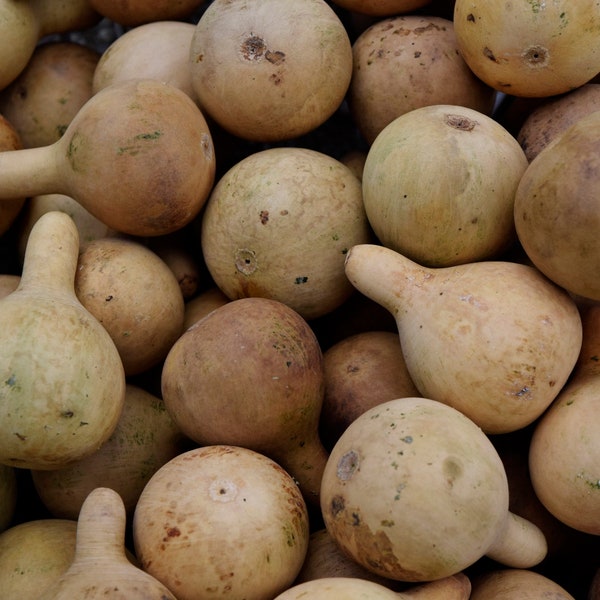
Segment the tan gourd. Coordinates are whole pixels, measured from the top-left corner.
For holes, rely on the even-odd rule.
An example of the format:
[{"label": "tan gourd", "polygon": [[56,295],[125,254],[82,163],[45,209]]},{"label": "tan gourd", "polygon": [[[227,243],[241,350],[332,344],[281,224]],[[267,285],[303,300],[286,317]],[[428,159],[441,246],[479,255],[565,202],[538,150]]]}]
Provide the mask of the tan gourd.
[{"label": "tan gourd", "polygon": [[462,572],[431,582],[420,584],[408,584],[377,575],[365,568],[342,551],[333,538],[326,529],[319,529],[311,533],[306,557],[301,570],[294,583],[297,584],[318,579],[333,577],[357,578],[372,581],[395,591],[401,592],[399,599],[408,600],[412,597],[416,600],[468,600],[471,588],[470,579]]},{"label": "tan gourd", "polygon": [[[191,83],[191,73],[189,67],[189,50],[195,27],[193,23],[178,21],[156,21],[129,29],[116,39],[102,54],[93,75],[93,88],[95,93],[116,82],[142,77],[159,80],[179,88],[192,98],[197,99]],[[148,60],[148,56],[152,56],[152,60]]]},{"label": "tan gourd", "polygon": [[274,600],[302,600],[306,598],[313,600],[338,600],[342,598],[346,600],[469,600],[470,583],[466,576],[452,577],[436,582],[427,583],[402,592],[395,592],[383,584],[356,576],[331,576],[297,583],[280,594],[276,596]]},{"label": "tan gourd", "polygon": [[51,144],[58,140],[81,107],[92,95],[92,77],[100,54],[92,48],[79,43],[66,41],[46,42],[37,46],[25,68],[15,80],[0,93],[0,111],[13,125],[18,132],[25,148],[44,146]]},{"label": "tan gourd", "polygon": [[403,13],[408,13],[426,6],[430,4],[432,0],[335,0],[335,4],[354,13],[376,17],[388,16]]},{"label": "tan gourd", "polygon": [[477,425],[456,409],[428,398],[402,398],[386,402],[363,413],[344,432],[332,450],[323,475],[321,494],[321,510],[326,527],[341,548],[364,567],[381,576],[402,581],[425,582],[459,573],[485,555],[507,566],[528,567],[541,563],[546,554],[546,541],[538,527],[509,511],[507,478],[501,460],[490,441]]},{"label": "tan gourd", "polygon": [[360,245],[351,249],[346,258],[346,272],[351,282],[363,293],[386,307],[395,317],[407,367],[413,381],[423,396],[449,404],[464,413],[488,433],[505,433],[522,428],[537,419],[552,402],[567,380],[577,360],[582,341],[582,324],[576,304],[568,294],[541,275],[535,268],[522,264],[504,261],[485,261],[437,269],[424,267],[385,247],[374,245]]},{"label": "tan gourd", "polygon": [[0,274],[0,298],[1,298],[16,290],[20,281],[20,276],[13,274]]},{"label": "tan gourd", "polygon": [[115,84],[95,94],[85,103],[56,143],[46,146],[0,153],[0,200],[20,194],[28,196],[50,193],[61,193],[72,197],[113,230],[140,236],[163,235],[179,229],[195,218],[208,196],[214,179],[215,159],[211,135],[204,117],[194,102],[181,90],[155,80],[139,79]]},{"label": "tan gourd", "polygon": [[1,0],[0,5],[0,54],[3,58],[0,68],[0,90],[6,87],[16,79],[26,66],[40,40],[47,35],[64,33],[87,28],[97,23],[100,17],[87,0],[78,0],[67,2],[58,2],[43,0],[32,0],[25,2],[18,0]]},{"label": "tan gourd", "polygon": [[363,172],[362,185],[365,209],[372,228],[382,244],[422,264],[433,267],[443,267],[497,257],[511,246],[516,239],[513,211],[515,192],[528,163],[524,153],[517,140],[492,117],[467,107],[439,104],[413,109],[396,118],[381,131],[369,149]]},{"label": "tan gourd", "polygon": [[189,57],[193,88],[204,111],[224,129],[238,137],[252,141],[269,142],[289,140],[310,132],[326,121],[342,104],[350,82],[352,70],[352,52],[349,36],[339,17],[325,0],[306,0],[282,3],[278,0],[217,0],[209,5],[198,21],[191,45]]},{"label": "tan gourd", "polygon": [[245,448],[226,446],[207,446],[180,454],[157,471],[146,486],[137,504],[133,521],[133,535],[136,553],[143,568],[170,588],[179,600],[214,600],[226,597],[232,600],[261,600],[273,597],[291,585],[300,569],[307,550],[309,534],[308,512],[300,491],[290,475],[269,458]]},{"label": "tan gourd", "polygon": [[93,215],[73,198],[63,194],[44,194],[33,196],[28,199],[19,216],[17,238],[17,248],[21,261],[24,256],[28,238],[32,228],[41,215],[53,211],[62,211],[69,215],[75,223],[78,230],[80,247],[95,239],[117,234]]},{"label": "tan gourd", "polygon": [[161,399],[133,384],[127,384],[125,402],[121,416],[112,435],[95,453],[81,460],[73,462],[63,468],[43,471],[33,470],[31,473],[36,492],[46,508],[56,518],[76,519],[87,495],[97,487],[109,487],[120,495],[128,515],[132,515],[139,496],[151,476],[166,462],[184,450],[186,441],[167,412]]},{"label": "tan gourd", "polygon": [[76,532],[77,524],[75,520],[50,518],[34,519],[17,524],[0,534],[0,589],[5,600],[20,600],[32,598],[39,598],[42,593],[57,582],[71,564],[75,553]]},{"label": "tan gourd", "polygon": [[600,600],[600,567],[598,567],[594,573],[592,579],[590,587],[588,593],[588,600]]},{"label": "tan gourd", "polygon": [[297,313],[282,303],[264,298],[246,298],[229,302],[213,311],[187,330],[174,344],[164,362],[161,380],[162,396],[166,406],[183,433],[200,445],[227,444],[242,446],[263,453],[278,462],[296,478],[308,502],[318,503],[320,479],[328,455],[318,436],[318,424],[324,392],[323,363],[322,353],[316,337],[306,321]]},{"label": "tan gourd", "polygon": [[551,514],[571,528],[596,536],[600,535],[600,446],[597,433],[600,426],[600,369],[597,364],[600,341],[598,330],[600,306],[596,305],[582,312],[583,332],[582,350],[577,368],[569,381],[535,426],[529,447],[529,468],[532,485],[538,498]]},{"label": "tan gourd", "polygon": [[213,283],[201,264],[202,260],[190,251],[184,232],[179,231],[172,234],[148,239],[147,244],[150,249],[160,257],[165,264],[171,269],[179,284],[184,301],[187,301],[195,296],[199,288]]},{"label": "tan gourd", "polygon": [[349,89],[349,104],[354,121],[367,142],[371,144],[384,127],[400,115],[423,106],[439,104],[465,106],[490,116],[494,105],[495,90],[477,78],[466,64],[458,51],[452,20],[426,15],[399,15],[378,21],[358,36],[353,45],[353,74]]},{"label": "tan gourd", "polygon": [[184,317],[184,301],[180,286],[173,272],[159,256],[138,240],[119,237],[103,237],[87,243],[80,251],[75,282],[76,295],[85,308],[98,319],[114,341],[128,376],[141,373],[160,363],[165,358],[171,347],[182,333]]},{"label": "tan gourd", "polygon": [[391,331],[369,331],[348,336],[330,347],[324,353],[325,392],[320,420],[320,427],[323,439],[330,448],[351,422],[368,409],[380,403],[400,397],[420,395],[410,376],[406,367],[398,334]]},{"label": "tan gourd", "polygon": [[201,6],[205,0],[154,0],[150,2],[143,0],[89,0],[92,7],[105,17],[122,25],[134,27],[150,22],[175,19],[185,19],[191,17],[194,10]]},{"label": "tan gourd", "polygon": [[108,597],[121,600],[175,600],[175,596],[163,585],[149,574],[132,564],[127,557],[125,546],[126,513],[120,496],[111,488],[96,488],[87,497],[78,516],[74,559],[60,578],[40,596],[38,600],[72,600],[76,598],[100,599]]},{"label": "tan gourd", "polygon": [[228,297],[217,287],[211,287],[186,302],[185,308],[184,329],[185,331],[195,323],[218,307],[222,306],[230,301]]},{"label": "tan gourd", "polygon": [[514,96],[537,97],[547,97],[567,92],[586,83],[600,71],[600,48],[598,44],[598,28],[600,24],[600,6],[593,0],[585,0],[575,3],[565,0],[555,0],[551,2],[519,0],[510,4],[510,8],[503,3],[484,0],[456,0],[454,7],[454,25],[460,51],[468,65],[478,77],[499,91]]},{"label": "tan gourd", "polygon": [[221,177],[211,193],[202,216],[200,238],[204,261],[215,283],[230,299],[259,296],[281,301],[308,319],[313,319],[333,311],[352,294],[353,290],[343,271],[345,253],[353,245],[370,241],[373,237],[365,214],[360,183],[347,166],[322,152],[296,147],[276,147],[254,153],[238,162]]},{"label": "tan gourd", "polygon": [[490,571],[472,580],[472,592],[470,600],[539,600],[547,598],[554,600],[576,600],[568,591],[548,577],[535,571],[524,569],[501,569]]},{"label": "tan gourd", "polygon": [[[0,203],[0,236],[6,233],[17,219],[25,204],[25,195],[16,193],[14,198],[10,198]],[[21,150],[23,146],[19,133],[10,121],[0,114],[0,152]]]},{"label": "tan gourd", "polygon": [[15,468],[11,466],[0,464],[0,533],[9,527],[14,516],[18,497],[17,480]]},{"label": "tan gourd", "polygon": [[557,136],[583,116],[600,109],[600,83],[589,83],[556,98],[548,99],[532,110],[528,114],[518,130],[517,139],[523,148],[529,162]]},{"label": "tan gourd", "polygon": [[74,292],[74,282],[79,246],[77,229],[72,219],[64,213],[56,211],[44,214],[36,223],[30,234],[18,289],[0,300],[0,462],[23,468],[53,469],[90,454],[99,448],[109,437],[117,424],[124,403],[125,381],[123,366],[114,343],[104,328],[79,302]]},{"label": "tan gourd", "polygon": [[521,244],[532,263],[550,279],[574,294],[594,300],[600,300],[600,282],[597,274],[600,267],[600,240],[597,234],[600,226],[600,200],[597,191],[600,180],[600,111],[596,111],[578,120],[543,149],[529,165],[519,183],[515,198],[514,215],[516,230]]}]

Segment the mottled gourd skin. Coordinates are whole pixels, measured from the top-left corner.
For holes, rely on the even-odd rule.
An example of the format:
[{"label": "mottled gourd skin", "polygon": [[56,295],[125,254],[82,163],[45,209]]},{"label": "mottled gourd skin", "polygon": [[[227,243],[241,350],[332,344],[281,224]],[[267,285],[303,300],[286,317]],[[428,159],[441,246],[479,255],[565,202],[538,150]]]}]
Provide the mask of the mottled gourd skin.
[{"label": "mottled gourd skin", "polygon": [[0,356],[0,462],[23,468],[53,469],[96,451],[114,430],[123,406],[125,390],[125,377],[122,363],[115,346],[105,329],[79,302],[74,293],[73,283],[79,247],[77,229],[71,218],[63,212],[50,212],[41,217],[31,232],[19,287],[0,301],[0,329],[2,337]]}]

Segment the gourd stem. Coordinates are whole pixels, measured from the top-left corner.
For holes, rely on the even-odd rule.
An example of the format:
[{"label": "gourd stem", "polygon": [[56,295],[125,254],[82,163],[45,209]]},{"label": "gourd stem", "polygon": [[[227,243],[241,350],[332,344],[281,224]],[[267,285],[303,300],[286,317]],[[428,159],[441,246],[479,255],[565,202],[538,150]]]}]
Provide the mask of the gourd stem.
[{"label": "gourd stem", "polygon": [[118,493],[109,488],[96,488],[87,497],[82,505],[78,519],[75,560],[77,562],[91,560],[127,561],[125,550],[126,511],[122,500]]},{"label": "gourd stem", "polygon": [[79,252],[79,235],[77,227],[72,218],[65,213],[58,211],[51,211],[42,215],[35,223],[28,237],[23,264],[23,268],[18,290],[34,289],[38,291],[43,289],[55,296],[57,294],[75,297],[74,284]]},{"label": "gourd stem", "polygon": [[352,247],[347,254],[345,261],[345,273],[352,285],[361,293],[382,306],[396,316],[400,302],[410,295],[426,281],[432,279],[434,275],[433,271],[414,262],[400,254],[386,247],[373,244],[360,244]]},{"label": "gourd stem", "polygon": [[542,531],[533,523],[509,511],[505,527],[487,552],[486,556],[508,567],[526,569],[534,567],[544,559],[547,553],[547,541]]},{"label": "gourd stem", "polygon": [[62,193],[67,194],[67,189],[59,174],[56,160],[59,153],[58,141],[53,144],[46,146],[0,152],[0,200],[34,196],[49,193]]}]

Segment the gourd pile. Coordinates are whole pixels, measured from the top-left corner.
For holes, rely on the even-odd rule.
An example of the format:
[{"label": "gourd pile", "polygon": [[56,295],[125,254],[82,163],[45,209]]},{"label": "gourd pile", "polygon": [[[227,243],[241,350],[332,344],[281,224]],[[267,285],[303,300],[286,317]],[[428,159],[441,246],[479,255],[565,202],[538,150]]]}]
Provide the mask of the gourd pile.
[{"label": "gourd pile", "polygon": [[406,599],[600,599],[600,4],[594,1],[467,0],[127,0],[0,0],[0,587],[3,599],[145,598],[185,600]]}]

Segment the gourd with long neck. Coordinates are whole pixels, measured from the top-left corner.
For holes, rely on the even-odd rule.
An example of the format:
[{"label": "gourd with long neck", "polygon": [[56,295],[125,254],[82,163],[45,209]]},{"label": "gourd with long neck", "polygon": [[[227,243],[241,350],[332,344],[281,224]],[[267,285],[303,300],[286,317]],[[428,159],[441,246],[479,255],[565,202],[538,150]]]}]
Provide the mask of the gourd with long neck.
[{"label": "gourd with long neck", "polygon": [[92,214],[115,231],[140,236],[164,235],[182,228],[197,216],[208,196],[214,180],[215,160],[212,138],[205,119],[197,105],[181,90],[155,80],[136,79],[112,85],[92,96],[72,119],[62,137],[51,145],[4,152],[0,153],[0,201],[9,198],[55,193],[71,196]]},{"label": "gourd with long neck", "polygon": [[461,411],[478,424],[487,433],[505,433],[525,427],[541,415],[565,384],[577,360],[582,342],[582,325],[577,305],[567,293],[544,277],[537,269],[526,265],[504,261],[484,261],[442,268],[427,268],[384,246],[364,244],[352,247],[346,258],[345,270],[349,279],[358,290],[390,311],[396,319],[406,365],[413,381],[423,396],[446,403]]},{"label": "gourd with long neck", "polygon": [[0,462],[11,466],[34,469],[54,469],[93,453],[108,439],[116,426],[122,410],[125,394],[125,376],[120,356],[109,334],[78,300],[74,291],[74,280],[79,250],[79,238],[76,225],[66,213],[53,211],[43,215],[35,224],[30,234],[25,254],[22,273],[17,289],[0,300]]}]

